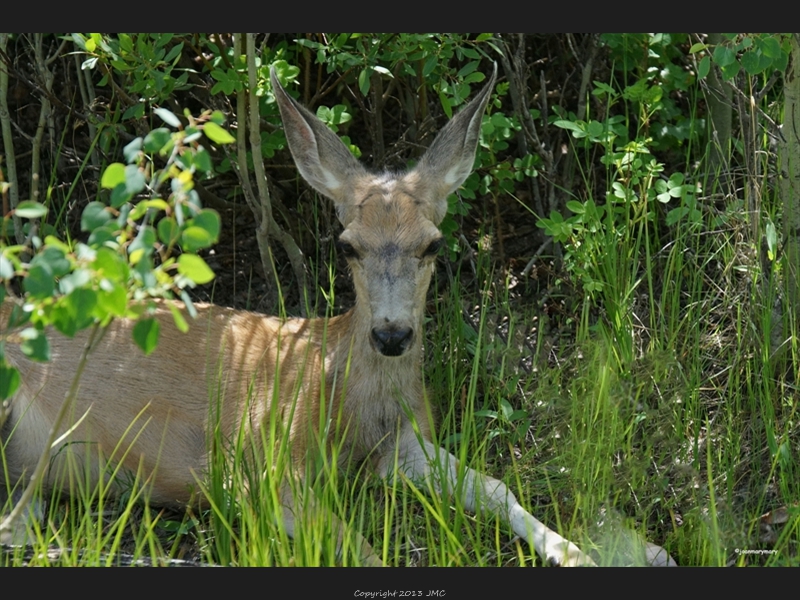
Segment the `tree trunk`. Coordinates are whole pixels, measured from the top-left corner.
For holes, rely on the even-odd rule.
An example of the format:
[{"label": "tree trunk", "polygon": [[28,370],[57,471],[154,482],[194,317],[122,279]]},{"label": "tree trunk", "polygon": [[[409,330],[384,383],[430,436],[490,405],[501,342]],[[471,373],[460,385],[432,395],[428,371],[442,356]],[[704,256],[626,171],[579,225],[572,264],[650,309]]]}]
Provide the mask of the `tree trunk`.
[{"label": "tree trunk", "polygon": [[782,138],[780,145],[780,192],[783,205],[783,230],[785,245],[786,270],[785,274],[786,296],[789,305],[794,314],[794,323],[800,323],[800,279],[797,274],[800,267],[800,34],[796,33],[791,36],[791,59],[785,75],[784,94],[785,99]]},{"label": "tree trunk", "polygon": [[[709,72],[708,81],[709,92],[708,96],[709,130],[709,165],[712,185],[716,183],[729,182],[727,165],[730,157],[730,149],[732,118],[732,87],[723,81],[720,70],[714,64]],[[709,44],[716,45],[722,42],[721,34],[708,33]]]}]

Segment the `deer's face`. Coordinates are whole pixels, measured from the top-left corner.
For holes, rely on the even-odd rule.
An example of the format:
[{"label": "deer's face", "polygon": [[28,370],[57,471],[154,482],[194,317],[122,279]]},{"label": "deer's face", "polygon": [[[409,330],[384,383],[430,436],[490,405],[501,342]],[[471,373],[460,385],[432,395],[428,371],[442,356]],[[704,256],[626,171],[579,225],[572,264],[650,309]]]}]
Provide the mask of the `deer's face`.
[{"label": "deer's face", "polygon": [[442,236],[437,227],[448,210],[447,197],[460,187],[472,170],[481,127],[481,119],[495,81],[496,68],[485,88],[442,129],[414,169],[403,175],[372,175],[360,164],[337,136],[314,115],[296,101],[280,86],[275,70],[271,70],[271,84],[281,113],[287,140],[300,173],[312,187],[332,199],[345,230],[340,237],[340,246],[350,264],[356,289],[359,327],[366,327],[368,340],[356,340],[356,344],[367,343],[380,355],[390,357],[401,356],[420,346],[419,331],[434,259],[442,244]]},{"label": "deer's face", "polygon": [[368,176],[363,183],[355,187],[354,194],[358,199],[347,213],[351,217],[339,239],[339,249],[345,254],[352,272],[359,310],[369,308],[370,324],[368,342],[377,353],[390,357],[403,355],[419,341],[418,335],[435,258],[443,243],[443,236],[431,219],[429,204],[415,194],[406,180],[387,176]]}]

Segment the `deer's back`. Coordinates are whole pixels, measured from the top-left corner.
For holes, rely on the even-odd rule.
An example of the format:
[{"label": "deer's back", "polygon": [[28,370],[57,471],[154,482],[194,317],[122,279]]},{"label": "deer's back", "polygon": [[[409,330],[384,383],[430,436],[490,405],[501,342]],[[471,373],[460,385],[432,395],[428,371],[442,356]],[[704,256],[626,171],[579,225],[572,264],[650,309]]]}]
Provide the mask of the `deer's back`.
[{"label": "deer's back", "polygon": [[[106,467],[97,455],[135,474],[142,464],[144,475],[155,474],[151,500],[165,504],[187,502],[190,489],[206,469],[209,445],[215,424],[222,442],[229,442],[241,426],[257,434],[267,418],[273,417],[296,438],[291,449],[299,458],[305,453],[303,433],[315,422],[320,385],[320,320],[282,320],[247,312],[224,309],[210,305],[197,305],[199,315],[186,335],[177,331],[168,308],[159,307],[155,315],[162,331],[155,351],[147,357],[132,341],[133,321],[115,320],[91,350],[74,405],[61,426],[61,435],[67,432],[67,423],[78,423],[54,451],[56,467],[72,457],[83,472],[88,467],[95,482]],[[7,356],[21,372],[22,385],[12,400],[11,416],[3,431],[11,480],[33,469],[46,444],[47,436],[77,371],[90,333],[83,330],[73,340],[53,331],[49,333],[51,362],[36,363],[23,356],[16,344],[7,345]],[[58,468],[50,469],[49,485],[58,485]]]}]

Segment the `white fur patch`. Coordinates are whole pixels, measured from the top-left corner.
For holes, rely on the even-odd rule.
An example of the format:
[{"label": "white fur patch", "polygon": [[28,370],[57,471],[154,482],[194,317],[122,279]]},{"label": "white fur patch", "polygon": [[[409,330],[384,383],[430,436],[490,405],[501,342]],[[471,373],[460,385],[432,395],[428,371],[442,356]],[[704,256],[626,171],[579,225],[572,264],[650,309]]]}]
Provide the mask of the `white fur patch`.
[{"label": "white fur patch", "polygon": [[324,168],[320,169],[324,185],[330,190],[338,190],[342,184],[341,180],[336,177],[333,172]]},{"label": "white fur patch", "polygon": [[457,186],[460,182],[463,177],[463,170],[460,165],[457,165],[452,168],[445,174],[444,179],[445,184],[451,187]]}]

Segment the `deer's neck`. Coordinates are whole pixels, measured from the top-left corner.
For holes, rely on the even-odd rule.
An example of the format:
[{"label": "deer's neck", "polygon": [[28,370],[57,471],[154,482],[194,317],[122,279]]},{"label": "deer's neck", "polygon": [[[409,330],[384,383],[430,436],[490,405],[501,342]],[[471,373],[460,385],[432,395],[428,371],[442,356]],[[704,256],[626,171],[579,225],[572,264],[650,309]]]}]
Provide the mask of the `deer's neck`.
[{"label": "deer's neck", "polygon": [[333,332],[337,341],[327,354],[330,368],[328,377],[334,377],[337,381],[330,382],[340,395],[342,412],[351,426],[355,428],[354,435],[349,433],[356,455],[368,453],[384,442],[392,442],[400,426],[412,418],[420,419],[426,416],[423,395],[422,368],[422,344],[419,333],[422,325],[420,321],[414,343],[402,356],[387,357],[375,350],[369,340],[371,327],[369,315],[360,314],[358,306],[345,314],[330,320],[328,325],[329,335]]}]

